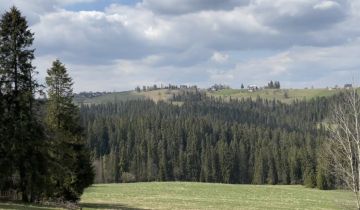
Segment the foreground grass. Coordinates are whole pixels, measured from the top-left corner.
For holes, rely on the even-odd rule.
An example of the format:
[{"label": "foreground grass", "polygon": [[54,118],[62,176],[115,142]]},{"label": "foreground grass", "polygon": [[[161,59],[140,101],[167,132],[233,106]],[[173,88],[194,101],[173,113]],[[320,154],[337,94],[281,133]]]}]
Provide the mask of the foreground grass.
[{"label": "foreground grass", "polygon": [[[252,210],[263,209],[276,210],[280,209],[284,210],[307,209],[327,210],[336,209],[356,209],[352,193],[348,191],[335,190],[329,191],[324,191],[313,189],[304,188],[303,186],[259,185],[235,185],[181,182],[154,182],[150,183],[116,184],[102,184],[94,185],[86,190],[81,200],[81,205],[82,209],[127,209],[131,210],[152,209],[241,209]],[[26,205],[19,203],[0,203],[0,209],[5,209],[54,210],[58,208],[45,207],[36,205]]]},{"label": "foreground grass", "polygon": [[62,209],[60,208],[56,208],[44,206],[32,204],[15,203],[13,202],[1,202],[0,200],[0,209],[9,209],[26,210],[53,210]]},{"label": "foreground grass", "polygon": [[354,201],[351,192],[338,190],[328,191],[322,191],[314,189],[309,189],[302,186],[277,186],[264,185],[260,186],[254,185],[234,185],[180,182],[166,182],[160,183],[155,182],[151,183],[115,184],[107,184],[95,185],[87,189],[81,200],[81,204],[84,209],[275,209],[355,209]]}]

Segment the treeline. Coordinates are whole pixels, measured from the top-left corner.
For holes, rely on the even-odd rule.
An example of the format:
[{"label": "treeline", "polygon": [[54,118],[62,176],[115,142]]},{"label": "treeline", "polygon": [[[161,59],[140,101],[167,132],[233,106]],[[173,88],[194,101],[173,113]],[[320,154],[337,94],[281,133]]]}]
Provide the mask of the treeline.
[{"label": "treeline", "polygon": [[101,96],[113,93],[111,92],[93,92],[89,91],[91,92],[82,92],[75,94],[74,93],[74,97],[81,98],[92,98]]},{"label": "treeline", "polygon": [[21,200],[25,202],[58,201],[77,201],[85,188],[92,184],[94,175],[90,158],[90,154],[86,147],[82,129],[79,124],[79,109],[73,103],[72,81],[64,65],[58,60],[54,62],[52,67],[48,70],[46,80],[48,100],[40,100],[35,98],[35,94],[41,94],[40,84],[34,79],[36,72],[32,62],[34,58],[34,49],[30,49],[34,39],[33,34],[28,28],[26,20],[17,8],[13,7],[9,11],[3,14],[0,21],[0,195],[2,199]]},{"label": "treeline", "polygon": [[199,101],[205,99],[207,99],[207,96],[205,91],[197,90],[193,91],[186,90],[176,93],[172,94],[172,96],[170,99],[171,102],[175,102],[192,101]]},{"label": "treeline", "polygon": [[207,89],[210,91],[217,91],[221,90],[230,89],[230,86],[221,84],[215,84],[213,85],[209,88]]},{"label": "treeline", "polygon": [[280,87],[280,82],[278,81],[273,82],[272,79],[265,88],[268,89],[280,89],[281,85]]},{"label": "treeline", "polygon": [[164,89],[169,90],[180,90],[178,89],[185,90],[196,90],[198,89],[196,85],[191,85],[193,86],[187,85],[175,85],[169,84],[164,86],[162,83],[160,86],[159,86],[155,84],[151,86],[142,86],[142,88],[139,87],[141,86],[137,86],[135,89],[136,92],[144,92],[158,90]]},{"label": "treeline", "polygon": [[81,107],[82,124],[86,129],[88,143],[96,158],[96,182],[162,181],[190,181],[255,184],[305,184],[310,187],[318,187],[322,189],[332,188],[335,184],[335,179],[327,170],[327,165],[320,157],[322,143],[326,137],[326,132],[319,123],[325,118],[331,99],[319,98],[309,101],[297,101],[289,105],[278,102],[259,99],[255,100],[232,100],[225,102],[220,99],[209,98],[199,92],[193,93],[189,92],[181,96],[173,96],[177,100],[183,100],[183,104],[178,106],[163,102],[155,103],[151,101],[130,101],[117,104],[110,104],[86,106]]}]

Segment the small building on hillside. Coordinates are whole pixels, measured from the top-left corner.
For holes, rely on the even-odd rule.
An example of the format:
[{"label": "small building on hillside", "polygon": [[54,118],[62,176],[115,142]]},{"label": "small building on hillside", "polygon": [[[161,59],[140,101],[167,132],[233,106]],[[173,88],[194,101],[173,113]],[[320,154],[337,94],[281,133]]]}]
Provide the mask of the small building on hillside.
[{"label": "small building on hillside", "polygon": [[248,85],[248,91],[250,92],[254,92],[260,89],[259,88],[257,85]]}]

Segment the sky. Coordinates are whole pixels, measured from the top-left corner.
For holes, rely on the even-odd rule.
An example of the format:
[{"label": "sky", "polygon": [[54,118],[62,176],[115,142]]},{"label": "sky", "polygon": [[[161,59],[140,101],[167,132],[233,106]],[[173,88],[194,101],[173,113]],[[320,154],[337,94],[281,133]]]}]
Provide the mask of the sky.
[{"label": "sky", "polygon": [[37,67],[39,81],[44,82],[47,70],[56,58],[64,63],[73,79],[75,92],[86,91],[120,91],[133,89],[137,86],[157,84],[184,84],[208,87],[216,83],[226,84],[234,88],[251,84],[262,86],[271,80],[278,80],[285,88],[327,87],[349,83],[360,78],[360,0],[169,0],[0,0],[0,12],[4,13],[13,5],[19,8],[28,21],[30,29],[35,35],[34,45],[36,58],[32,63]]}]

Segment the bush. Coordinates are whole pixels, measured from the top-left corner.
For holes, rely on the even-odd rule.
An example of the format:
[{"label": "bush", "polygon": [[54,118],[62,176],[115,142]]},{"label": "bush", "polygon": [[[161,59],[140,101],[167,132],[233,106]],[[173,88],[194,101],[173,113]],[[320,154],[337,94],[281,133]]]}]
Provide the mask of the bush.
[{"label": "bush", "polygon": [[317,178],[313,170],[310,171],[305,174],[304,183],[304,185],[309,188],[312,188],[316,187],[317,183]]},{"label": "bush", "polygon": [[121,177],[122,182],[124,183],[128,183],[135,182],[136,180],[135,174],[134,176],[133,174],[128,172],[124,172]]}]

